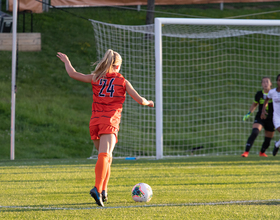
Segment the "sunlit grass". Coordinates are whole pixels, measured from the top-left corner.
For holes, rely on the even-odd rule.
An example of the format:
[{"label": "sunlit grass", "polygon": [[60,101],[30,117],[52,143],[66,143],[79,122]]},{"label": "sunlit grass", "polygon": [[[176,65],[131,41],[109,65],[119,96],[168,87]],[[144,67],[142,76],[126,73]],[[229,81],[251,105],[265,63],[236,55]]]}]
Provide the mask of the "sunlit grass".
[{"label": "sunlit grass", "polygon": [[[126,219],[130,218],[141,219],[261,219],[279,219],[280,215],[278,211],[280,202],[279,175],[280,162],[276,157],[262,158],[254,156],[246,158],[226,156],[217,157],[206,157],[154,160],[144,160],[129,161],[114,158],[109,186],[109,202],[105,204],[105,208],[98,207],[90,196],[88,191],[94,186],[94,167],[96,160],[71,159],[67,160],[45,160],[9,162],[0,161],[1,175],[0,213],[2,219],[62,219]],[[153,199],[148,203],[135,203],[131,196],[131,189],[138,181],[147,183],[153,188]]]}]

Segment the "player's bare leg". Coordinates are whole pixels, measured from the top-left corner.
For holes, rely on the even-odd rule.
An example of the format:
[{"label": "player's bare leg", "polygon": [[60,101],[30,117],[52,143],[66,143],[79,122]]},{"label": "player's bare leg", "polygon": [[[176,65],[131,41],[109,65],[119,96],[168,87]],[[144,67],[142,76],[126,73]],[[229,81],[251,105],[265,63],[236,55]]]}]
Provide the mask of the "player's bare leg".
[{"label": "player's bare leg", "polygon": [[95,186],[90,192],[91,196],[95,199],[96,203],[100,206],[104,206],[101,191],[102,193],[102,187],[108,171],[110,164],[110,155],[112,155],[116,142],[116,138],[115,134],[103,134],[100,136],[99,145],[97,141],[98,140],[94,140],[95,147],[99,146],[98,149],[99,153],[98,155],[98,159],[95,168]]},{"label": "player's bare leg", "polygon": [[98,139],[94,140],[93,141],[93,142],[95,146],[95,147],[97,150],[98,152],[99,150],[99,146],[100,140]]},{"label": "player's bare leg", "polygon": [[[104,179],[104,181],[108,181],[106,182],[107,183],[103,182],[103,188],[105,184],[107,186],[109,180],[110,174],[111,165],[112,157],[112,153],[114,149],[116,142],[116,138],[115,134],[103,134],[100,139],[100,146],[99,153],[109,153],[109,161],[106,175]],[[103,202],[107,202],[108,201],[108,197],[107,190],[103,189],[102,191],[102,198]],[[105,188],[107,188],[106,186]]]},{"label": "player's bare leg", "polygon": [[111,156],[114,149],[116,142],[116,138],[115,134],[102,134],[100,138],[99,149],[99,153],[109,153]]}]

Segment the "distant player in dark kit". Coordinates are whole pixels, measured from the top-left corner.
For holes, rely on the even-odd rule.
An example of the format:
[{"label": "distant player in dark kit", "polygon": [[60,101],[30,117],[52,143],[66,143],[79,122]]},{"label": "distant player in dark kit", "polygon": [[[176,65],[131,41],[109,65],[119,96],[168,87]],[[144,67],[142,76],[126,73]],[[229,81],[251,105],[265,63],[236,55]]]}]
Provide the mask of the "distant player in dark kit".
[{"label": "distant player in dark kit", "polygon": [[256,108],[258,106],[260,107],[259,108],[254,121],[252,129],[252,132],[248,139],[246,144],[245,151],[241,156],[244,157],[248,157],[249,153],[250,150],[253,145],[254,142],[262,128],[266,129],[265,130],[265,136],[263,144],[259,154],[259,156],[268,157],[265,153],[266,149],[269,147],[272,137],[273,139],[275,129],[274,126],[272,119],[273,113],[273,107],[272,100],[268,101],[268,105],[266,106],[266,110],[267,114],[265,118],[261,119],[262,110],[264,102],[267,97],[268,93],[271,89],[272,84],[270,78],[266,77],[265,77],[263,78],[262,79],[262,86],[263,90],[256,93],[254,102],[253,103],[250,108],[249,112],[243,117],[243,121],[244,121],[249,118],[252,113]]}]

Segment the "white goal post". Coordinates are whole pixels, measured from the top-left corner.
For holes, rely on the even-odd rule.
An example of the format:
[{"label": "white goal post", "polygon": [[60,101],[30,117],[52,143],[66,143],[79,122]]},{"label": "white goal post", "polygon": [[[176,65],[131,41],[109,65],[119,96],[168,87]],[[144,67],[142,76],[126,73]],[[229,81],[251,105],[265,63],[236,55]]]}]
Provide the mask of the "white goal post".
[{"label": "white goal post", "polygon": [[[124,57],[121,72],[132,84],[140,94],[148,99],[155,100],[155,110],[136,105],[129,97],[125,103],[119,135],[119,141],[114,152],[114,157],[154,157],[158,159],[165,157],[184,156],[225,155],[235,155],[243,153],[247,139],[251,131],[254,115],[247,122],[242,122],[243,115],[247,113],[257,91],[261,89],[261,79],[265,76],[270,77],[275,87],[275,78],[279,72],[280,66],[280,20],[219,19],[155,18],[155,25],[130,26],[104,23],[92,20],[99,59],[108,48],[118,51]],[[262,132],[249,153],[259,153],[264,136]]]},{"label": "white goal post", "polygon": [[[280,20],[258,20],[238,19],[240,20],[232,19],[195,19],[173,18],[155,18],[155,46],[156,66],[155,64],[156,70],[156,147],[157,151],[156,156],[157,159],[163,158],[163,96],[163,91],[162,87],[163,83],[163,72],[162,68],[163,64],[162,51],[162,27],[165,25],[180,25],[213,26],[250,26],[277,27],[277,30],[270,29],[270,30],[263,31],[264,34],[279,35]],[[190,33],[181,32],[178,36],[192,38]],[[211,38],[210,34],[209,36],[200,36],[203,38]],[[259,32],[257,30],[256,32],[246,33],[249,34],[254,34]],[[262,30],[260,33],[262,34]]]}]

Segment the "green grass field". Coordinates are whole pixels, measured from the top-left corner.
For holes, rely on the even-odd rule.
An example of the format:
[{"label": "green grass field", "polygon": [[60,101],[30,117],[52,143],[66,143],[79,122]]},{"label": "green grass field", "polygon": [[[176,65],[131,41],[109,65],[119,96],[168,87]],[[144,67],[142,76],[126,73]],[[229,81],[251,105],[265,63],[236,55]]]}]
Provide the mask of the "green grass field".
[{"label": "green grass field", "polygon": [[[222,156],[218,157],[204,157],[157,160],[150,160],[142,159],[134,161],[128,161],[121,159],[114,159],[112,166],[111,178],[109,184],[109,201],[103,209],[97,206],[89,194],[94,182],[94,168],[95,160],[78,159],[24,160],[15,162],[5,161],[0,162],[1,176],[0,213],[1,219],[172,219],[279,219],[280,193],[279,183],[280,179],[280,165],[279,158],[275,157],[261,158],[257,156],[251,156],[245,159],[238,156]],[[131,189],[138,181],[147,183],[153,188],[153,199],[148,203],[137,203],[132,200]]]}]

